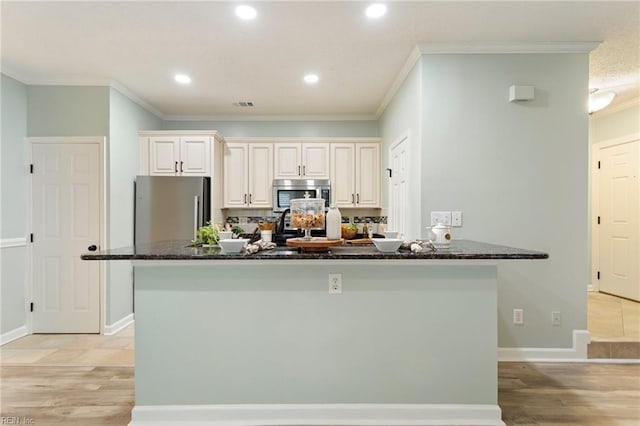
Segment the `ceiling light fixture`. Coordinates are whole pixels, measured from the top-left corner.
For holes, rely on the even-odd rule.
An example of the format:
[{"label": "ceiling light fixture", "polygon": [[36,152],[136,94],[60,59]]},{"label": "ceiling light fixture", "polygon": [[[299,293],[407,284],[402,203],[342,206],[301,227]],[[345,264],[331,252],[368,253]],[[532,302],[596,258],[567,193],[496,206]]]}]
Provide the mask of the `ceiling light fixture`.
[{"label": "ceiling light fixture", "polygon": [[255,8],[251,6],[245,5],[241,5],[236,7],[235,12],[237,16],[241,19],[246,20],[251,20],[256,18],[257,14],[257,12]]},{"label": "ceiling light fixture", "polygon": [[368,18],[375,19],[379,18],[384,15],[387,11],[387,6],[381,3],[377,3],[371,5],[367,8],[365,13]]},{"label": "ceiling light fixture", "polygon": [[588,106],[588,111],[590,114],[601,110],[608,107],[615,97],[616,93],[612,91],[599,92],[597,88],[590,91]]},{"label": "ceiling light fixture", "polygon": [[318,75],[314,74],[308,74],[304,76],[304,81],[308,84],[316,84],[319,80],[319,79]]},{"label": "ceiling light fixture", "polygon": [[188,75],[184,74],[176,74],[174,77],[175,81],[181,84],[189,84],[191,83],[191,79]]}]

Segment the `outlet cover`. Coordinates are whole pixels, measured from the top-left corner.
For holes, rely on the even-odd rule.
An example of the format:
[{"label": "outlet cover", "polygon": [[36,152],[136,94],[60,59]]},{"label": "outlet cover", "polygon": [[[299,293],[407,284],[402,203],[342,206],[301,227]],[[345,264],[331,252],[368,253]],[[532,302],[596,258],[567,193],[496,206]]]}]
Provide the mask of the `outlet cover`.
[{"label": "outlet cover", "polygon": [[451,225],[451,211],[432,211],[431,214],[431,226],[434,226],[440,224],[447,225]]}]

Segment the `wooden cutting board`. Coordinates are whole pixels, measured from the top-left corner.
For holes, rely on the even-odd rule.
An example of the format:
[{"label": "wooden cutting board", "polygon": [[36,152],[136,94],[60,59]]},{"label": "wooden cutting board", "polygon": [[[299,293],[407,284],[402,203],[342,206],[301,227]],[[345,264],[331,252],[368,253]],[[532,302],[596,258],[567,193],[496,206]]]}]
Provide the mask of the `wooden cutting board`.
[{"label": "wooden cutting board", "polygon": [[347,244],[358,245],[362,245],[373,244],[372,240],[368,238],[360,238],[362,239],[347,240],[346,242]]},{"label": "wooden cutting board", "polygon": [[290,238],[286,240],[287,246],[295,247],[299,247],[306,251],[325,251],[334,246],[339,246],[343,245],[344,241],[343,239],[329,240],[325,237],[313,237],[309,240],[302,238]]}]

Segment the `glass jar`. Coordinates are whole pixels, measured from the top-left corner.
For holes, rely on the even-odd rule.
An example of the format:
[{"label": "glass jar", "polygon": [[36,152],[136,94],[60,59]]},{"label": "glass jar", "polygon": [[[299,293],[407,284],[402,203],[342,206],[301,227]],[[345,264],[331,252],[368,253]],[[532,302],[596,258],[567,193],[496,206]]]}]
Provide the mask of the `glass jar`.
[{"label": "glass jar", "polygon": [[301,198],[290,200],[291,228],[303,229],[305,232],[305,239],[310,240],[311,238],[310,229],[324,229],[325,225],[325,211],[324,213],[325,200],[321,198]]}]

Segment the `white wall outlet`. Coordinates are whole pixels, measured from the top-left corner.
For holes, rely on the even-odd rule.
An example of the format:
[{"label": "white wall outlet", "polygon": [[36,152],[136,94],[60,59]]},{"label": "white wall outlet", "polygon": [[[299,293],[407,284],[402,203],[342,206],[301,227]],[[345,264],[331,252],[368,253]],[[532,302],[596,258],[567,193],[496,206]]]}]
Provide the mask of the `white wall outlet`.
[{"label": "white wall outlet", "polygon": [[461,227],[462,225],[462,212],[460,211],[452,211],[451,213],[452,215],[452,219],[451,217],[452,223],[450,224],[454,227]]},{"label": "white wall outlet", "polygon": [[451,225],[451,212],[449,211],[432,211],[431,214],[431,226],[434,226],[440,224],[447,225]]},{"label": "white wall outlet", "polygon": [[513,323],[517,325],[523,325],[524,323],[524,313],[523,309],[514,309],[513,312]]},{"label": "white wall outlet", "polygon": [[561,324],[561,312],[559,311],[554,311],[550,314],[552,314],[552,325],[555,326],[560,326]]},{"label": "white wall outlet", "polygon": [[342,294],[342,274],[340,273],[331,273],[328,275],[329,289],[329,294]]}]

